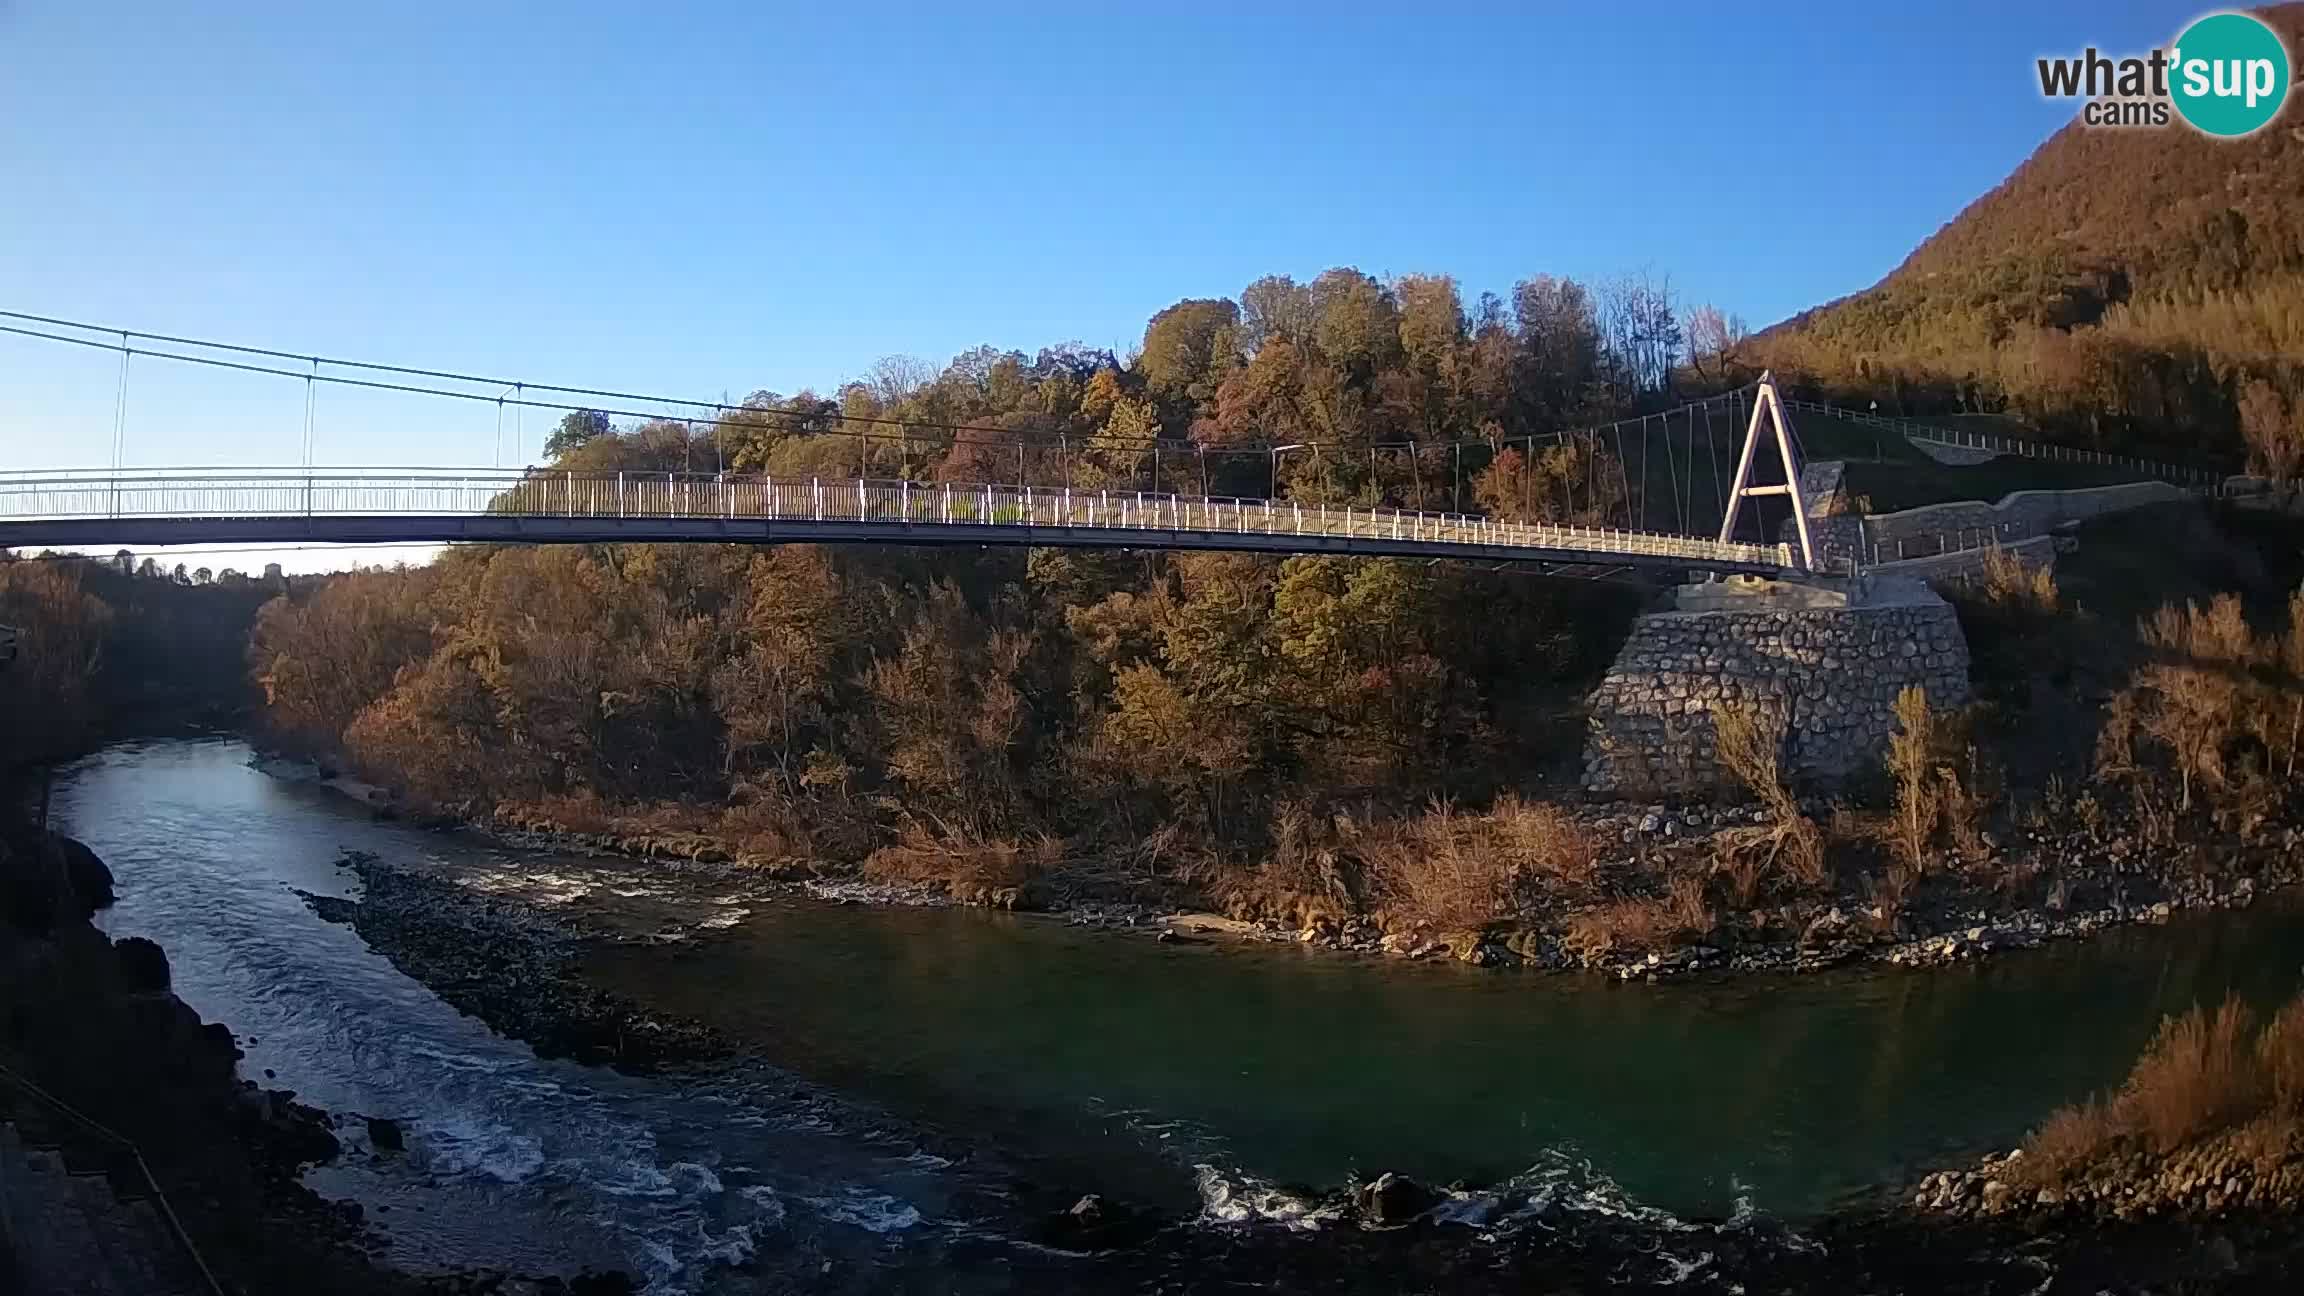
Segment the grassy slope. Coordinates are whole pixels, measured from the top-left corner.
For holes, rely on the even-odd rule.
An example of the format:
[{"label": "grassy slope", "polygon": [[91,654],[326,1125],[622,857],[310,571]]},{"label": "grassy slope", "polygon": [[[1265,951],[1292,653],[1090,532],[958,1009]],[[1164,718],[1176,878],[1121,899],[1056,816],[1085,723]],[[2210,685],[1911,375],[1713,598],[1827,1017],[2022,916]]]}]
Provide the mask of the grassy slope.
[{"label": "grassy slope", "polygon": [[[1809,461],[1839,460],[1847,464],[1846,481],[1851,495],[1869,498],[1872,512],[1887,512],[1933,504],[1969,500],[1996,501],[2012,491],[2078,488],[2138,480],[2137,474],[2119,469],[2003,456],[1973,466],[1943,465],[1899,435],[1843,418],[1802,410],[1794,412],[1794,430]],[[1627,476],[1647,490],[1643,526],[1702,534],[1716,531],[1744,428],[1722,413],[1711,417],[1709,442],[1703,417],[1650,421],[1645,438],[1626,435]],[[1745,539],[1764,534],[1772,539],[1785,511],[1782,503],[1765,499],[1761,502],[1765,533],[1741,526]],[[1764,454],[1756,480],[1764,483],[1782,480]]]}]

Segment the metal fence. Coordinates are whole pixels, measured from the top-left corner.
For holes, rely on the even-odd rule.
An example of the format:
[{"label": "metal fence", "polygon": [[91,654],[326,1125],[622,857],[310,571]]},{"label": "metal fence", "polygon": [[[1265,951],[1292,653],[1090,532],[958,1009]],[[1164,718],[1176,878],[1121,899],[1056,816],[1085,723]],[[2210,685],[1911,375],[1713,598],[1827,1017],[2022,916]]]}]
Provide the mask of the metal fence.
[{"label": "metal fence", "polygon": [[2007,522],[1992,526],[1968,527],[1918,535],[1881,539],[1866,539],[1861,546],[1861,556],[1865,566],[1936,557],[1948,554],[2006,546],[2039,538],[2047,532],[2028,531],[2019,523]]},{"label": "metal fence", "polygon": [[1790,544],[1751,544],[1624,529],[1504,522],[1479,516],[1148,492],[853,479],[795,479],[727,474],[345,470],[329,472],[145,470],[118,475],[0,474],[0,521],[123,519],[494,517],[657,519],[889,524],[905,527],[1010,527],[1112,530],[1194,537],[1235,534],[1416,542],[1685,561],[1689,565],[1794,567]]},{"label": "metal fence", "polygon": [[2110,467],[2210,493],[2217,493],[2224,476],[2216,471],[2158,462],[2053,443],[2027,440],[1843,408],[1812,401],[1789,399],[1785,402],[1792,410],[1805,410],[1896,433],[1910,440],[2040,460]]}]

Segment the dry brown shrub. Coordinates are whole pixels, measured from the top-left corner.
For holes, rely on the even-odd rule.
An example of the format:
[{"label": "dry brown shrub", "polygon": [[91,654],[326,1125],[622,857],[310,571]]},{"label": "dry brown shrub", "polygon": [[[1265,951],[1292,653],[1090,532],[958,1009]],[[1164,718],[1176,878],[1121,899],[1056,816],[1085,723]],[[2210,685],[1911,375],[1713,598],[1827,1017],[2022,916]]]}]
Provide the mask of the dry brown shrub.
[{"label": "dry brown shrub", "polygon": [[[1783,719],[1750,706],[1729,704],[1715,710],[1716,755],[1722,767],[1760,801],[1771,821],[1765,828],[1734,831],[1719,835],[1716,849],[1726,857],[1721,869],[1736,880],[1755,870],[1761,877],[1778,868],[1801,886],[1815,888],[1831,879],[1823,831],[1803,814],[1785,776],[1782,759]],[[1758,891],[1757,881],[1748,888],[1739,881],[1738,894]],[[1758,862],[1739,857],[1758,852]]]},{"label": "dry brown shrub", "polygon": [[2071,807],[2073,820],[2091,837],[2099,836],[2106,826],[2107,818],[2102,802],[2090,791],[2084,791],[2074,799]]},{"label": "dry brown shrub", "polygon": [[2262,1100],[2263,1086],[2253,1047],[2254,1013],[2235,995],[2212,1012],[2197,1008],[2165,1021],[2133,1069],[2115,1104],[2121,1119],[2163,1152],[2248,1117]]},{"label": "dry brown shrub", "polygon": [[726,808],[719,817],[715,832],[739,853],[787,857],[809,856],[817,853],[817,843],[806,819],[786,800],[778,796],[764,796]]},{"label": "dry brown shrub", "polygon": [[2117,1145],[2123,1130],[2106,1103],[2091,1098],[2056,1110],[2023,1142],[2024,1157],[2003,1171],[2030,1187],[2060,1186]]},{"label": "dry brown shrub", "polygon": [[1939,769],[1940,815],[1956,853],[1968,860],[1985,860],[1993,853],[1983,836],[1988,802],[1975,788],[1979,781],[1972,773],[1966,780],[1949,768]]},{"label": "dry brown shrub", "polygon": [[1512,878],[1511,863],[1478,821],[1461,828],[1454,806],[1441,801],[1417,819],[1373,829],[1357,849],[1379,891],[1387,917],[1395,923],[1445,934],[1479,932],[1498,919],[1507,899]]},{"label": "dry brown shrub", "polygon": [[943,883],[957,895],[973,896],[982,892],[1024,888],[1053,869],[1062,861],[1062,840],[1044,836],[1027,839],[985,838],[950,829],[935,830],[916,821],[907,824],[896,842],[873,851],[863,865],[864,876],[881,882]]},{"label": "dry brown shrub", "polygon": [[1889,737],[1885,762],[1894,786],[1893,840],[1898,852],[1915,870],[1926,871],[1929,852],[1941,817],[1946,782],[1957,788],[1956,780],[1938,780],[1937,755],[1940,743],[1936,715],[1923,688],[1909,685],[1900,691],[1893,705],[1897,728]]},{"label": "dry brown shrub", "polygon": [[2264,1170],[2292,1161],[2304,1139],[2304,999],[2300,993],[2258,1031],[2254,1013],[2235,995],[2213,1011],[2197,1007],[2164,1020],[2121,1088],[2108,1100],[2090,1100],[2057,1111],[2029,1138],[2021,1168],[2026,1181],[2044,1186],[2060,1182],[2090,1163],[2141,1145],[2163,1155],[2205,1138],[2223,1138],[2238,1158]]},{"label": "dry brown shrub", "polygon": [[2175,796],[2166,788],[2162,779],[2149,771],[2141,771],[2131,779],[2130,802],[2138,835],[2145,844],[2157,847],[2174,846],[2180,837],[2183,817]]},{"label": "dry brown shrub", "polygon": [[1732,778],[1753,795],[1772,816],[1779,819],[1798,816],[1797,800],[1785,779],[1782,760],[1784,725],[1781,716],[1743,704],[1723,704],[1713,711],[1716,759]]},{"label": "dry brown shrub", "polygon": [[1579,886],[1592,884],[1600,855],[1589,831],[1559,807],[1550,803],[1526,801],[1509,792],[1498,799],[1489,817],[1497,837],[1510,853],[1513,865]]},{"label": "dry brown shrub", "polygon": [[2062,774],[2050,773],[2036,798],[2025,804],[2017,813],[2019,824],[2026,829],[2042,832],[2058,832],[2065,828],[2074,809],[2073,800]]},{"label": "dry brown shrub", "polygon": [[2228,1136],[2228,1145],[2239,1160],[2248,1165],[2260,1176],[2268,1176],[2298,1157],[2300,1128],[2292,1112],[2275,1112],[2263,1115],[2239,1127]]},{"label": "dry brown shrub", "polygon": [[1673,941],[1681,927],[1668,903],[1652,899],[1628,899],[1585,910],[1571,918],[1562,942],[1567,949],[1589,960],[1608,953],[1640,953],[1662,948]]},{"label": "dry brown shrub", "polygon": [[551,795],[503,804],[498,807],[498,817],[550,826],[569,832],[608,833],[629,827],[616,812],[594,793],[587,791],[583,793]]},{"label": "dry brown shrub", "polygon": [[[2153,657],[2135,673],[2132,702],[2117,715],[2129,732],[2128,745],[2139,735],[2154,741],[2178,776],[2177,812],[2190,812],[2196,795],[2221,794],[2234,780],[2230,762],[2237,739],[2258,729],[2266,700],[2250,673],[2278,656],[2278,639],[2257,640],[2237,596],[2219,595],[2205,610],[2195,604],[2165,606],[2141,624],[2141,638]],[[2116,717],[2108,711],[2107,731]]]},{"label": "dry brown shrub", "polygon": [[1504,795],[1487,814],[1465,814],[1448,802],[1437,802],[1415,819],[1377,824],[1355,835],[1347,850],[1357,859],[1389,924],[1447,934],[1475,932],[1495,922],[1514,906],[1517,890],[1538,878],[1578,888],[1590,887],[1597,872],[1598,851],[1589,832],[1559,807]]},{"label": "dry brown shrub", "polygon": [[1675,876],[1669,884],[1667,901],[1671,919],[1682,934],[1700,938],[1709,936],[1717,929],[1717,918],[1708,900],[1703,877],[1691,873]]},{"label": "dry brown shrub", "polygon": [[2094,750],[2093,771],[2096,782],[2111,783],[2134,777],[2140,770],[2136,747],[2140,724],[2140,699],[2137,689],[2127,689],[2114,694],[2103,708]]},{"label": "dry brown shrub", "polygon": [[1714,874],[1727,878],[1730,898],[1737,909],[1749,909],[1758,901],[1766,876],[1767,854],[1761,850],[1737,849],[1724,841],[1714,845],[1711,867]]},{"label": "dry brown shrub", "polygon": [[1803,816],[1795,816],[1776,825],[1779,836],[1777,847],[1779,857],[1787,873],[1802,886],[1812,889],[1823,886],[1831,879],[1824,835],[1813,821]]},{"label": "dry brown shrub", "polygon": [[2282,1007],[2265,1026],[2258,1039],[2258,1061],[2265,1078],[2269,1096],[2280,1108],[2304,1115],[2304,996],[2299,996]]},{"label": "dry brown shrub", "polygon": [[1814,890],[1825,885],[1831,876],[1824,832],[1809,818],[1798,814],[1766,825],[1726,830],[1714,838],[1714,871],[1728,876],[1739,906],[1746,908],[1764,887],[1767,877],[1779,872],[1800,889]]},{"label": "dry brown shrub", "polygon": [[1987,601],[2001,608],[2045,615],[2058,612],[2060,596],[2051,564],[2028,564],[2009,550],[1994,547],[1983,552],[1979,590]]},{"label": "dry brown shrub", "polygon": [[1183,881],[1202,889],[1221,910],[1236,917],[1277,919],[1299,927],[1339,921],[1358,910],[1354,889],[1346,877],[1338,824],[1296,803],[1279,805],[1273,816],[1273,847],[1255,863],[1211,855],[1189,860],[1178,872]]},{"label": "dry brown shrub", "polygon": [[1948,836],[1956,853],[1969,860],[1981,860],[1991,854],[1982,834],[1990,800],[1984,789],[1988,780],[1976,748],[1965,740],[1973,718],[1959,711],[1943,712],[1933,707],[1924,688],[1910,686],[1900,691],[1893,707],[1898,728],[1890,736],[1884,762],[1894,788],[1891,843],[1907,862],[1925,873],[1930,851],[1940,832]]},{"label": "dry brown shrub", "polygon": [[2278,702],[2282,704],[2266,709],[2263,727],[2269,757],[2281,767],[2283,779],[2291,784],[2295,781],[2299,754],[2304,752],[2304,588],[2300,588],[2289,599],[2287,632],[2279,639],[2276,657]]},{"label": "dry brown shrub", "polygon": [[1891,857],[1879,876],[1867,879],[1866,884],[1871,901],[1881,912],[1881,922],[1891,929],[1902,914],[1919,879],[1919,870],[1907,860]]}]

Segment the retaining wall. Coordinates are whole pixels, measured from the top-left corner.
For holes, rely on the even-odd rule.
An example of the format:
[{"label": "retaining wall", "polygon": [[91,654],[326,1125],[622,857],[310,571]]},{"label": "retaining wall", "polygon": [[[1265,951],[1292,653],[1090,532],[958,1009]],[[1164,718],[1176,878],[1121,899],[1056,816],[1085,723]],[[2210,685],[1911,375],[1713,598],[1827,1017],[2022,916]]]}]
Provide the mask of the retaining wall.
[{"label": "retaining wall", "polygon": [[1629,796],[1693,795],[1713,791],[1724,782],[1714,755],[1716,712],[1724,706],[1747,706],[1783,725],[1785,766],[1803,783],[1830,785],[1877,764],[1893,725],[1893,701],[1906,685],[1920,685],[1938,705],[1957,706],[1968,701],[1968,651],[1952,607],[1916,581],[1879,581],[1867,600],[1844,607],[1655,612],[1642,616],[1591,700],[1584,783],[1595,792]]}]

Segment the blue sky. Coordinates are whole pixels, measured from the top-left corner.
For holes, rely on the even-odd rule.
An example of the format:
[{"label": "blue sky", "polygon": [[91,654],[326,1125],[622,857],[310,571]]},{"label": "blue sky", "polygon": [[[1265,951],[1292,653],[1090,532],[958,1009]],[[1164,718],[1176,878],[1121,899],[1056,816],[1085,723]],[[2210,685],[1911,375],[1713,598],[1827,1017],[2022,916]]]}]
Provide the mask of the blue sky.
[{"label": "blue sky", "polygon": [[[891,352],[942,360],[978,342],[1027,349],[1066,340],[1126,348],[1152,312],[1184,296],[1233,295],[1254,276],[1353,265],[1373,273],[1449,272],[1473,295],[1537,272],[1595,276],[1646,265],[1758,325],[1868,284],[2024,157],[2066,114],[2037,95],[2035,55],[2153,45],[2199,11],[2181,3],[1277,6],[1168,4],[1149,10],[559,3],[346,5],[0,0],[0,307],[326,354],[698,396],[831,386]],[[302,390],[287,384],[155,372],[131,379],[129,463],[294,463],[301,438]],[[108,459],[115,361],[0,339],[0,468],[101,464]],[[489,464],[495,416],[322,392],[317,434],[323,463]]]}]

